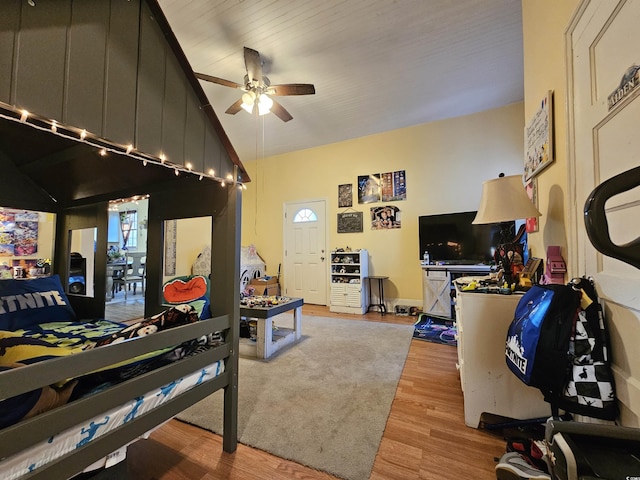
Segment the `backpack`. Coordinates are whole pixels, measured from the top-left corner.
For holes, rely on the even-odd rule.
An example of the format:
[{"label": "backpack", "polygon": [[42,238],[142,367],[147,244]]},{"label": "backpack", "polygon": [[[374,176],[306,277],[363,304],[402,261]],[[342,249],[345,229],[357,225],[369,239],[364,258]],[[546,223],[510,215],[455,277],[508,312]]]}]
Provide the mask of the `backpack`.
[{"label": "backpack", "polygon": [[546,397],[562,391],[567,361],[568,344],[572,332],[574,318],[577,314],[581,293],[570,285],[534,285],[521,298],[516,308],[514,318],[509,328],[506,341],[506,363],[510,370],[524,383],[540,389]]},{"label": "backpack", "polygon": [[610,349],[604,314],[592,281],[583,280],[580,285],[582,293],[581,303],[569,343],[568,355],[569,362],[562,394],[556,401],[557,406],[565,411],[606,420],[613,420],[617,417],[618,411],[615,395],[615,387],[609,359],[609,353]]},{"label": "backpack", "polygon": [[557,415],[558,408],[571,412],[598,418],[613,419],[617,413],[612,376],[608,359],[608,342],[602,312],[592,279],[578,278],[565,285],[535,285],[523,295],[516,308],[513,320],[508,330],[505,350],[507,367],[524,383],[539,389],[552,407],[553,414]]}]

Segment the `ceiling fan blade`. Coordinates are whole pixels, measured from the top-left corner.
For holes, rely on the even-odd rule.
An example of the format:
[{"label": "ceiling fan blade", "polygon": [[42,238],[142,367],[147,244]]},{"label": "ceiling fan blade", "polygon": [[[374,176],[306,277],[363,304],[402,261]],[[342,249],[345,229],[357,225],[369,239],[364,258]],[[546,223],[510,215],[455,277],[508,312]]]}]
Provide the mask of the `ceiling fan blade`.
[{"label": "ceiling fan blade", "polygon": [[243,101],[241,97],[240,99],[233,103],[225,112],[225,113],[230,114],[235,114],[242,110],[242,107]]},{"label": "ceiling fan blade", "polygon": [[241,89],[245,87],[235,82],[201,73],[195,73],[194,71],[196,77],[200,79],[225,86],[235,88],[239,88]]},{"label": "ceiling fan blade", "polygon": [[293,118],[289,112],[279,103],[277,101],[273,100],[273,104],[270,110],[270,111],[278,117],[284,122],[288,122],[289,121]]},{"label": "ceiling fan blade", "polygon": [[262,63],[259,52],[248,47],[244,47],[244,51],[245,65],[249,79],[249,82],[255,81],[261,84],[263,80]]},{"label": "ceiling fan blade", "polygon": [[299,95],[306,95],[315,94],[315,88],[313,84],[283,84],[279,85],[271,85],[268,90],[269,94],[278,96]]}]

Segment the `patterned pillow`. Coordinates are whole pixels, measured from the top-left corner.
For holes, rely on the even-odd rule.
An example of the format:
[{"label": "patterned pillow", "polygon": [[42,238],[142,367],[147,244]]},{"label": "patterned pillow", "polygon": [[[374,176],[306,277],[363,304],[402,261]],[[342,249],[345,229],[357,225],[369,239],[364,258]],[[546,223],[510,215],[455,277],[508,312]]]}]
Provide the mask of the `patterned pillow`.
[{"label": "patterned pillow", "polygon": [[187,304],[193,306],[196,310],[200,319],[204,319],[211,318],[209,303],[209,281],[207,277],[200,275],[194,275],[192,276],[182,276],[173,278],[167,281],[163,286],[163,303],[173,305]]},{"label": "patterned pillow", "polygon": [[75,314],[63,289],[58,274],[54,276],[23,280],[19,279],[10,279],[0,280],[0,330],[16,330],[22,328],[26,328],[46,322],[57,321],[75,321]]}]

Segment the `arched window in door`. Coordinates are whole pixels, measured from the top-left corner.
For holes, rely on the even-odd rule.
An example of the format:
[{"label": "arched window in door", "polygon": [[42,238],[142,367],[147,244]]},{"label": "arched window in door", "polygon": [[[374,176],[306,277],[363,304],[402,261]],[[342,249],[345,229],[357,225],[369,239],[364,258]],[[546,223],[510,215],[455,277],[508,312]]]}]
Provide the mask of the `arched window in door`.
[{"label": "arched window in door", "polygon": [[303,208],[296,213],[293,220],[293,223],[314,222],[318,220],[315,212],[307,208]]}]

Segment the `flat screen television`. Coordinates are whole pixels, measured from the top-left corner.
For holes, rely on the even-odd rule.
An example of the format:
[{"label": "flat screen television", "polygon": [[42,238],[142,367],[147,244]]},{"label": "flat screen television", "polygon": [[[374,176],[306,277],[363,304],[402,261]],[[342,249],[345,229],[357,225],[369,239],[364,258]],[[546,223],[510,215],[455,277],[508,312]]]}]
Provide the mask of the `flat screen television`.
[{"label": "flat screen television", "polygon": [[[476,215],[476,211],[463,212],[423,216],[419,216],[419,242],[420,248],[419,257],[422,261],[424,252],[429,251],[431,263],[456,264],[476,264],[480,263],[489,264],[494,262],[493,254],[494,248],[499,242],[500,229],[498,225],[473,225],[472,222]],[[515,233],[515,221],[510,229]]]}]

